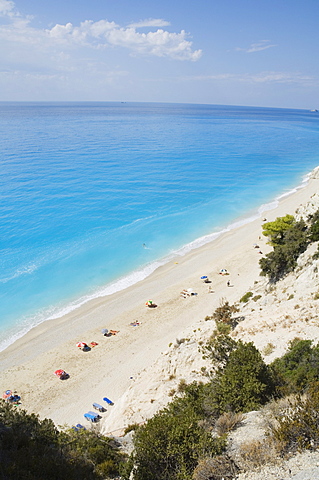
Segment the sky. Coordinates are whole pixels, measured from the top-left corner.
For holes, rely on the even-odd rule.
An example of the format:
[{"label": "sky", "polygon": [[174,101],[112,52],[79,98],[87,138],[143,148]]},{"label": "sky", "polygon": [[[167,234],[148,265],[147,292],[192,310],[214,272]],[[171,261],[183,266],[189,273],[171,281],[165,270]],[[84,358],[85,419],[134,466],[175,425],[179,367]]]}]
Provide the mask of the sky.
[{"label": "sky", "polygon": [[314,109],[319,107],[319,0],[158,0],[6,0],[0,0],[0,101],[94,101],[159,102],[257,106],[287,108]]}]

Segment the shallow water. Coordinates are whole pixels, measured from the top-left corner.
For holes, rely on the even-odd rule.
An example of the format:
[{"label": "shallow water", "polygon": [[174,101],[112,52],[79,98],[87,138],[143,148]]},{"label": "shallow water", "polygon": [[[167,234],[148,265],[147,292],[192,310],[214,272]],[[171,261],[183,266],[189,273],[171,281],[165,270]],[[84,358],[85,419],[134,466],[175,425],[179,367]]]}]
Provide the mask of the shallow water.
[{"label": "shallow water", "polygon": [[208,240],[238,219],[244,221],[257,214],[259,207],[300,184],[304,175],[319,164],[319,115],[307,111],[279,109],[198,105],[95,103],[0,103],[1,171],[1,231],[0,314],[1,349],[35,325],[48,318],[61,315],[90,298],[111,293],[143,278],[177,252],[182,254]]}]

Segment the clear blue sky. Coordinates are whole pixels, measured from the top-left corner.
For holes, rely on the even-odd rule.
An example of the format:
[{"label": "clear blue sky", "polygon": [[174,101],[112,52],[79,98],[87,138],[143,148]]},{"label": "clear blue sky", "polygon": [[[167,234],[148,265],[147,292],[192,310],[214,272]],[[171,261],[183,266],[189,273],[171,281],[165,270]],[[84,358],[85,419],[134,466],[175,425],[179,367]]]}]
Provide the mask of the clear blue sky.
[{"label": "clear blue sky", "polygon": [[73,0],[0,0],[0,100],[25,101],[129,101],[247,105],[313,109],[319,107],[319,0]]}]

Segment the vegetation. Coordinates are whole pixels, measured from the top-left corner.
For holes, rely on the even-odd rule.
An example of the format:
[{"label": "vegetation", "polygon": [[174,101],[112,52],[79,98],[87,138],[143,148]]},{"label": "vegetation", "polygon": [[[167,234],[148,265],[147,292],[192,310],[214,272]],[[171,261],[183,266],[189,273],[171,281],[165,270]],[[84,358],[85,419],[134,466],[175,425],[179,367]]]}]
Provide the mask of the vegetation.
[{"label": "vegetation", "polygon": [[217,335],[213,334],[206,344],[202,347],[203,357],[204,359],[210,358],[214,367],[220,368],[225,366],[228,360],[230,354],[237,346],[237,342],[228,335],[224,334]]},{"label": "vegetation", "polygon": [[275,221],[269,222],[263,224],[263,232],[262,230],[263,235],[269,238],[269,244],[273,246],[278,246],[284,244],[284,237],[286,232],[292,228],[295,222],[294,216],[290,215],[287,215],[283,217],[277,217]]},{"label": "vegetation", "polygon": [[290,452],[300,451],[304,449],[315,450],[319,447],[319,383],[317,382],[312,384],[307,394],[303,397],[298,395],[292,399],[288,400],[288,404],[285,412],[275,415],[276,422],[272,426],[271,432],[272,438],[276,443],[278,448],[282,454]]},{"label": "vegetation", "polygon": [[183,480],[192,479],[194,470],[202,456],[211,456],[222,453],[226,445],[225,438],[213,438],[209,431],[202,426],[200,421],[203,417],[203,411],[201,405],[202,388],[192,384],[185,392],[183,397],[173,400],[169,406],[157,414],[136,431],[134,439],[135,452],[132,457],[132,464],[134,464],[134,480],[148,480],[152,478],[159,480]]},{"label": "vegetation", "polygon": [[222,323],[231,324],[232,322],[232,318],[233,314],[239,312],[239,309],[234,305],[229,305],[229,302],[225,300],[222,300],[220,306],[214,312],[212,317],[215,321],[217,323]]},{"label": "vegetation", "polygon": [[241,297],[240,302],[244,303],[248,302],[248,301],[253,295],[253,293],[251,292],[247,292],[246,294]]},{"label": "vegetation", "polygon": [[[235,313],[239,311],[237,307],[224,300],[209,318],[215,320],[216,328],[208,342],[200,347],[203,357],[211,360],[212,372],[205,368],[207,384],[197,383],[188,384],[182,378],[176,389],[171,390],[172,402],[142,426],[136,424],[128,426],[125,433],[133,432],[134,451],[129,458],[121,452],[114,441],[92,430],[72,430],[59,431],[51,420],[42,420],[0,400],[0,439],[1,477],[11,479],[36,480],[103,480],[114,478],[141,480],[209,480],[232,479],[238,472],[238,467],[226,452],[227,434],[243,420],[243,413],[258,409],[274,398],[290,396],[284,408],[273,410],[269,437],[243,446],[239,456],[243,465],[260,466],[279,452],[281,455],[303,449],[315,449],[319,447],[319,345],[314,346],[312,341],[297,338],[290,342],[287,353],[269,365],[264,362],[261,354],[252,342],[236,341],[228,335],[236,323]],[[308,227],[304,222],[296,222],[293,216],[287,216],[265,225],[264,232],[275,249],[260,262],[264,273],[274,282],[293,268],[299,255],[304,250],[309,242],[319,240],[319,210],[309,221]],[[250,298],[256,301],[261,298],[248,291],[240,301],[245,303]],[[270,354],[274,346],[270,343],[264,348],[264,354]],[[177,345],[186,339],[175,340]],[[175,379],[173,373],[168,380]]]},{"label": "vegetation", "polygon": [[290,344],[287,353],[280,358],[276,359],[271,365],[271,367],[277,380],[277,385],[281,395],[287,395],[291,393],[301,393],[307,390],[312,383],[319,381],[319,346],[312,346],[312,340],[302,340],[296,337]]},{"label": "vegetation", "polygon": [[226,412],[225,412],[216,420],[215,425],[216,433],[220,436],[230,432],[231,431],[239,425],[240,425],[244,418],[244,416],[242,413]]},{"label": "vegetation", "polygon": [[256,302],[262,297],[260,294],[255,296],[251,299],[255,302]]},{"label": "vegetation", "polygon": [[232,458],[226,454],[224,454],[210,458],[206,458],[200,461],[200,462],[196,469],[195,468],[193,479],[196,480],[233,480],[238,472],[239,469],[236,465]]},{"label": "vegetation", "polygon": [[309,215],[308,217],[308,221],[311,223],[310,228],[310,239],[312,242],[319,241],[319,210],[317,210],[313,215]]},{"label": "vegetation", "polygon": [[270,341],[264,348],[263,351],[263,355],[266,356],[270,355],[273,351],[274,351],[275,347]]},{"label": "vegetation", "polygon": [[263,229],[263,234],[269,237],[269,243],[274,247],[272,252],[269,253],[259,261],[261,269],[261,275],[268,276],[270,281],[274,283],[295,269],[299,255],[305,251],[310,241],[309,229],[303,220],[295,221],[294,217],[289,214],[284,217],[278,217],[275,221],[264,224]]},{"label": "vegetation", "polygon": [[[233,478],[239,469],[225,452],[226,434],[242,420],[242,413],[257,409],[271,400],[293,394],[284,411],[273,412],[273,420],[270,424],[270,436],[260,442],[256,441],[244,446],[240,454],[243,464],[259,466],[277,454],[307,448],[319,448],[319,346],[313,346],[311,341],[296,339],[290,343],[288,352],[268,366],[252,342],[246,343],[232,339],[228,334],[237,322],[233,315],[238,312],[237,307],[223,300],[221,304],[207,320],[215,320],[216,328],[208,342],[200,347],[203,357],[211,360],[212,367],[211,376],[205,367],[205,374],[209,379],[208,383],[187,385],[185,381],[181,381],[173,400],[165,409],[159,412],[143,426],[136,429],[134,437],[134,450],[123,478],[128,479],[132,471],[134,480],[145,480],[151,478],[158,480],[216,480]],[[297,220],[290,214],[265,224],[263,232],[274,250],[260,260],[262,275],[267,275],[273,283],[295,269],[300,254],[305,251],[310,242],[319,241],[319,209],[307,222]],[[240,301],[245,303],[251,298],[255,301],[261,299],[260,294],[254,297],[252,292],[247,292]],[[264,354],[270,354],[274,347],[270,342],[265,349]],[[215,436],[210,433],[214,428]]]},{"label": "vegetation", "polygon": [[9,479],[30,480],[59,480],[63,479],[74,480],[84,479],[91,480],[113,478],[119,474],[120,465],[125,459],[111,439],[102,436],[92,431],[77,431],[72,430],[61,432],[57,429],[52,421],[48,419],[40,420],[36,414],[28,414],[23,410],[18,409],[0,399],[0,443],[1,477]]},{"label": "vegetation", "polygon": [[218,371],[216,375],[208,386],[210,394],[206,400],[206,408],[210,411],[211,415],[221,414],[227,411],[240,412],[246,412],[257,409],[268,401],[275,392],[275,385],[271,370],[264,362],[261,355],[252,342],[246,343],[238,341],[235,349],[231,351],[224,367]]}]

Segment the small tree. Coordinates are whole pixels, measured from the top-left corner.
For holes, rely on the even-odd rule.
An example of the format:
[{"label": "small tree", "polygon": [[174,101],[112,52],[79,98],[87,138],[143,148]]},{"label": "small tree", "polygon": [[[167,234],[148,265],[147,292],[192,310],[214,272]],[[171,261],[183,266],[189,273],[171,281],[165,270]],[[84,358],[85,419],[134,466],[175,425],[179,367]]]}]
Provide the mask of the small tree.
[{"label": "small tree", "polygon": [[263,224],[263,232],[262,230],[263,235],[269,238],[269,244],[273,246],[282,245],[284,237],[284,233],[292,227],[295,221],[294,216],[288,214],[283,217],[277,217],[275,221]]},{"label": "small tree", "polygon": [[208,341],[202,348],[203,358],[211,358],[214,368],[222,368],[227,364],[228,358],[230,354],[237,346],[237,342],[228,335],[220,334],[222,335],[213,335]]}]

